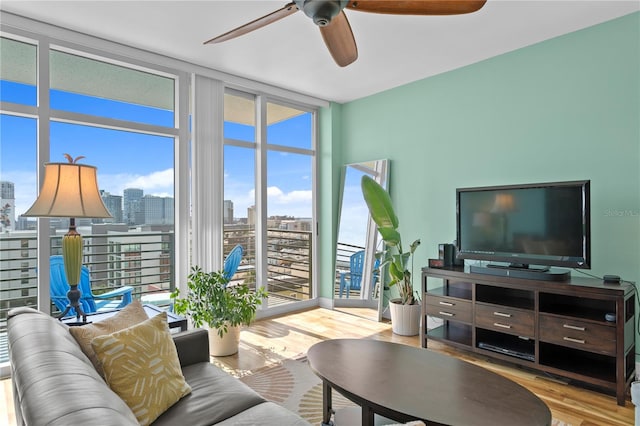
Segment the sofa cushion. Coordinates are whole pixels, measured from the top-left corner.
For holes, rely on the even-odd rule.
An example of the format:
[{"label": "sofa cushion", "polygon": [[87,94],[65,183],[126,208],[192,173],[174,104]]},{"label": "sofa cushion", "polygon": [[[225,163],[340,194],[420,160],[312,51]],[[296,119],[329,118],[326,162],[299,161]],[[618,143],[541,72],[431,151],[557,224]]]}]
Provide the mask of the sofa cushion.
[{"label": "sofa cushion", "polygon": [[263,398],[245,384],[222,370],[209,363],[198,363],[183,367],[183,373],[192,390],[191,394],[184,397],[154,422],[153,426],[173,426],[181,424],[182,419],[188,418],[188,426],[203,426],[215,424],[238,414],[245,410],[265,402]]},{"label": "sofa cushion", "polygon": [[91,343],[96,355],[103,367],[107,383],[125,402],[131,409],[141,425],[149,425],[161,414],[183,397],[191,392],[191,388],[186,382],[182,373],[176,349],[168,327],[166,311],[141,323],[114,333],[94,338]]},{"label": "sofa cushion", "polygon": [[126,404],[106,384],[80,349],[74,338],[70,335],[65,325],[48,315],[29,308],[15,308],[8,313],[8,339],[12,373],[16,419],[17,424],[57,426],[80,424],[99,424],[103,426],[114,426],[137,425],[136,418]]},{"label": "sofa cushion", "polygon": [[95,337],[110,334],[140,323],[148,319],[148,316],[139,300],[134,300],[133,302],[114,315],[101,321],[80,326],[70,327],[69,331],[76,340],[82,350],[90,360],[100,375],[104,377],[103,369],[92,347],[91,342]]}]

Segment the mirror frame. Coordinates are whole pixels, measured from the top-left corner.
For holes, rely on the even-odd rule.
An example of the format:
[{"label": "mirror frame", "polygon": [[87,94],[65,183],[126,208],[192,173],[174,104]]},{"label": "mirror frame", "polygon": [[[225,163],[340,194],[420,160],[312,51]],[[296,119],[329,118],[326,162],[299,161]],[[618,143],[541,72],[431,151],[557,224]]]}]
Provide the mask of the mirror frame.
[{"label": "mirror frame", "polygon": [[[363,276],[360,297],[352,299],[340,299],[335,291],[336,283],[334,282],[334,290],[333,299],[334,307],[362,307],[377,308],[377,320],[381,322],[384,305],[384,289],[380,280],[381,286],[377,299],[367,297],[363,297],[363,295],[371,294],[372,288],[373,266],[375,262],[375,256],[378,239],[378,234],[376,226],[368,213],[365,240],[365,255],[363,267]],[[361,172],[368,174],[384,187],[388,188],[389,170],[390,159],[382,159],[362,162],[345,164],[342,169],[339,204],[339,211],[334,259],[337,265],[340,230],[343,221],[342,219],[344,199],[344,194],[346,179],[349,168],[355,169]]]}]

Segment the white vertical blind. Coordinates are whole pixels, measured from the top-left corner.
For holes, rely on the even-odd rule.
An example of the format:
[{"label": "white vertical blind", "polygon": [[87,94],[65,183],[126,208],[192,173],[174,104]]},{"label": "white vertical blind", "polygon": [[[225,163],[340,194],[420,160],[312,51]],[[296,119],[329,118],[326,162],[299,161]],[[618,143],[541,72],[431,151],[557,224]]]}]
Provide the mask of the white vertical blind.
[{"label": "white vertical blind", "polygon": [[192,264],[200,266],[205,272],[221,270],[223,253],[222,248],[222,234],[223,212],[221,200],[223,196],[223,130],[222,125],[224,112],[223,111],[224,88],[221,82],[203,76],[195,76],[192,94],[194,101],[193,133],[192,144],[192,223],[193,237]]}]

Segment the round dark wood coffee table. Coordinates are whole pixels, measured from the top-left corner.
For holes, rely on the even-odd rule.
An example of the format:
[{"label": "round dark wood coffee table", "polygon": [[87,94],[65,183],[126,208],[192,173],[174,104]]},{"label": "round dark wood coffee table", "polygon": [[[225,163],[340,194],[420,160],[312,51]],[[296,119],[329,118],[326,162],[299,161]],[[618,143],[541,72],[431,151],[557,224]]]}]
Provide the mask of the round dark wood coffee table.
[{"label": "round dark wood coffee table", "polygon": [[307,355],[310,367],[323,380],[323,424],[330,424],[332,411],[331,404],[331,394],[332,388],[362,407],[362,425],[374,425],[374,413],[399,422],[422,420],[429,424],[457,425],[549,425],[551,421],[551,412],[541,399],[522,386],[493,372],[455,358],[424,349],[389,342],[361,339],[335,339],[317,343],[310,348]]}]

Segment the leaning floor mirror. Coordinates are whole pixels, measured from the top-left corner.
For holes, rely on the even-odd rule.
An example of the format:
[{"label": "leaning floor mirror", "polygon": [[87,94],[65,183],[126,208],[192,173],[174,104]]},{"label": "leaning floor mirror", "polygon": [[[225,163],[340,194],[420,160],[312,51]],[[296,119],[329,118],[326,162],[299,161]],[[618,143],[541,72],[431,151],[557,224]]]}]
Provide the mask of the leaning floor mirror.
[{"label": "leaning floor mirror", "polygon": [[340,210],[337,245],[336,250],[336,270],[334,286],[334,308],[348,310],[352,313],[375,320],[380,321],[382,316],[383,304],[381,281],[378,276],[375,255],[379,239],[375,224],[370,218],[366,204],[362,195],[360,183],[363,175],[369,175],[384,187],[387,187],[388,167],[388,159],[349,164],[343,168],[340,204]]}]

